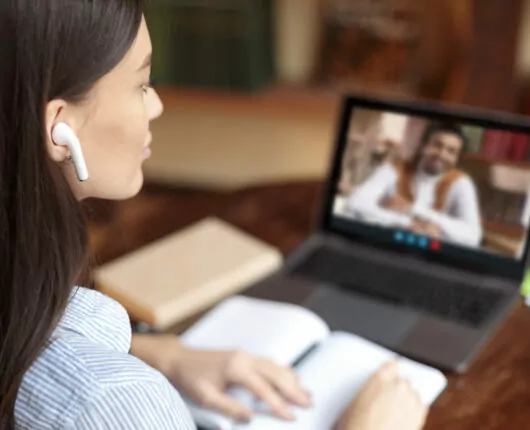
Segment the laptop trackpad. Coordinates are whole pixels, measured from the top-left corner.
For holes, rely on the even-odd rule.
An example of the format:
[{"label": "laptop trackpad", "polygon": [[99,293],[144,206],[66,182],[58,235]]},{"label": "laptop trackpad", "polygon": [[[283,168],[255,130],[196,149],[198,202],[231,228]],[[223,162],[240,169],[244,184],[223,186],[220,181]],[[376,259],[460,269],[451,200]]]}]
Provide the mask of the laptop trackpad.
[{"label": "laptop trackpad", "polygon": [[338,288],[326,285],[319,285],[304,303],[304,306],[312,310],[325,320],[332,331],[347,331],[389,347],[398,346],[412,328],[418,321],[419,317],[413,313],[402,309],[377,303],[363,297]]}]

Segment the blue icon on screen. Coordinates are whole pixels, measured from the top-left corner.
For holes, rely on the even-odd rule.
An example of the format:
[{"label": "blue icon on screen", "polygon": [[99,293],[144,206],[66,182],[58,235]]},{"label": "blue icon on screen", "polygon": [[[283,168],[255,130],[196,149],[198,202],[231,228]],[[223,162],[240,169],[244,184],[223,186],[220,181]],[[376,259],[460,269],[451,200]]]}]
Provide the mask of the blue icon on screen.
[{"label": "blue icon on screen", "polygon": [[410,245],[414,245],[416,242],[416,236],[412,234],[409,234],[407,237],[407,243]]},{"label": "blue icon on screen", "polygon": [[405,240],[405,236],[403,232],[399,231],[394,234],[394,239],[398,242],[403,242]]},{"label": "blue icon on screen", "polygon": [[422,238],[419,238],[418,243],[419,247],[426,249],[429,247],[429,242],[428,238],[424,237],[420,237]]}]

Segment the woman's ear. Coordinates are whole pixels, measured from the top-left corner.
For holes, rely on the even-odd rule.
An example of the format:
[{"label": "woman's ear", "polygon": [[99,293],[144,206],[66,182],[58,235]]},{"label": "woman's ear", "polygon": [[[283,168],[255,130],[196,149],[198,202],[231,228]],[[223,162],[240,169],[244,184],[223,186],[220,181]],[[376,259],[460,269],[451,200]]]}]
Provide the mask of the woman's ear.
[{"label": "woman's ear", "polygon": [[46,109],[45,117],[46,135],[46,146],[48,154],[51,159],[59,163],[64,162],[68,155],[68,148],[64,146],[56,145],[53,140],[52,134],[54,125],[60,122],[72,123],[65,118],[66,114],[67,102],[63,100],[57,99],[58,100],[53,100],[48,103]]}]

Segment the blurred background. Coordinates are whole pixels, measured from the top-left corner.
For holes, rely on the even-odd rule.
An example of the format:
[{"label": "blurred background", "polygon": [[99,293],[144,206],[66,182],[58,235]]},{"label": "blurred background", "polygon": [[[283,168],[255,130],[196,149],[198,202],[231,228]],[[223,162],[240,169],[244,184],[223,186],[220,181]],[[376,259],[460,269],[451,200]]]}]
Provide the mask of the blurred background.
[{"label": "blurred background", "polygon": [[[92,244],[101,263],[207,215],[216,214],[258,236],[283,239],[282,249],[288,251],[309,231],[312,219],[309,213],[325,177],[334,140],[341,95],[347,92],[393,96],[402,99],[424,99],[529,114],[530,110],[530,0],[150,0],[146,16],[154,47],[153,77],[166,109],[163,117],[153,123],[153,155],[145,164],[146,187],[136,199],[117,203],[90,202]],[[530,166],[530,161],[505,160],[508,167]],[[265,224],[270,227],[266,234],[257,226]]]}]

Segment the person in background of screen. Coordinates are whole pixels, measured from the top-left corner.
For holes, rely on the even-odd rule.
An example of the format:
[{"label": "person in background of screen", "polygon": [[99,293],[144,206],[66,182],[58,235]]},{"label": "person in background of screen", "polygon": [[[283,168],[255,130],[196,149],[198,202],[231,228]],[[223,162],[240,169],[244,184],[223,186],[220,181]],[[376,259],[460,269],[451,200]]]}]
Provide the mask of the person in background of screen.
[{"label": "person in background of screen", "polygon": [[467,138],[460,126],[449,122],[432,122],[427,127],[421,139],[419,148],[410,162],[401,161],[384,164],[374,171],[372,175],[351,194],[348,200],[348,209],[358,218],[394,228],[402,228],[437,239],[441,239],[467,246],[475,247],[479,246],[482,238],[482,230],[477,193],[472,179],[465,173],[455,167],[467,143]]}]

